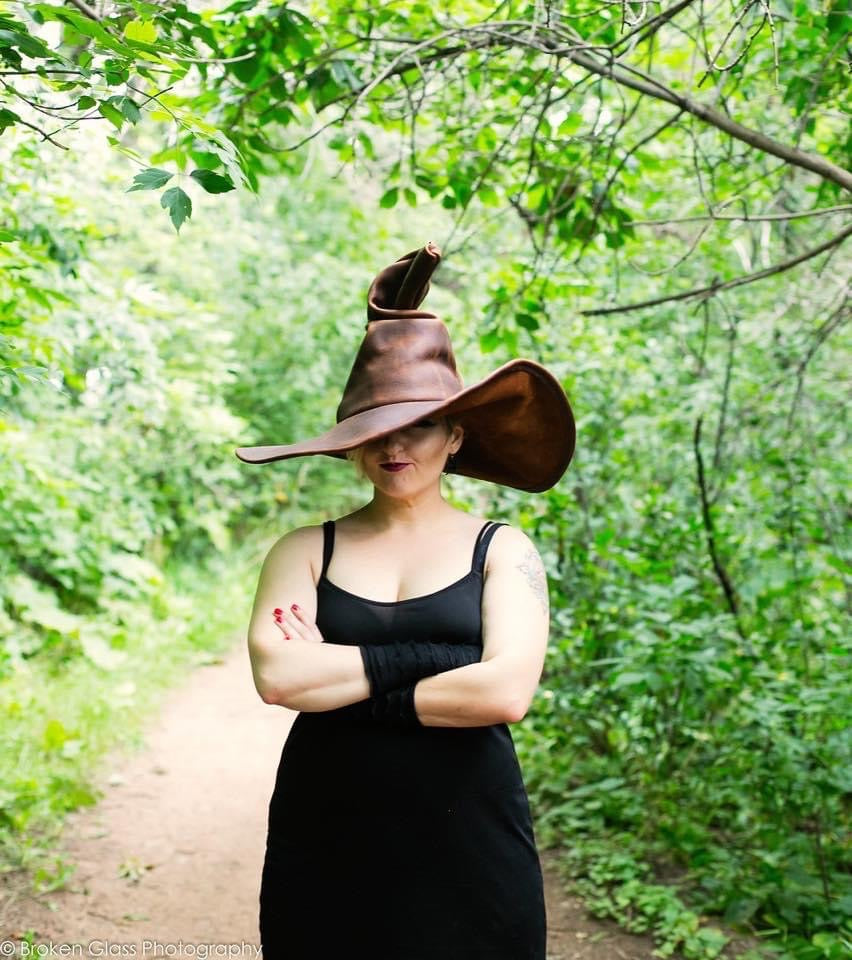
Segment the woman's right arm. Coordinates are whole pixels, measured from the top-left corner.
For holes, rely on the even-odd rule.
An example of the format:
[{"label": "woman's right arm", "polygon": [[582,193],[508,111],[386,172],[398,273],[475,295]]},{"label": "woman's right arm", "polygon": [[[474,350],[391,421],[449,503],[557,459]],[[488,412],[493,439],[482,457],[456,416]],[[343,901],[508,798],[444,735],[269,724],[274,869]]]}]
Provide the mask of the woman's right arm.
[{"label": "woman's right arm", "polygon": [[248,631],[248,645],[254,683],[258,693],[265,703],[302,709],[299,693],[306,688],[323,687],[328,702],[338,705],[366,699],[369,695],[369,687],[358,647],[286,640],[274,622],[273,611],[276,607],[289,610],[291,604],[298,603],[310,621],[316,620],[317,595],[310,557],[322,552],[322,527],[302,527],[285,534],[271,548],[262,565]]}]

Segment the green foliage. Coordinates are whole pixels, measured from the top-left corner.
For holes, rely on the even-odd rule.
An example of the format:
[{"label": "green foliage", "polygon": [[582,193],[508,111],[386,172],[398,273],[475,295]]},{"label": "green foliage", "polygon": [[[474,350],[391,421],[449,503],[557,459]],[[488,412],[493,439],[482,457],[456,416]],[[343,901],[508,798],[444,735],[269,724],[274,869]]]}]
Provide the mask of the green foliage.
[{"label": "green foliage", "polygon": [[[362,329],[364,280],[392,258],[435,235],[447,254],[429,301],[448,321],[467,384],[518,354],[541,360],[560,377],[578,416],[578,450],[564,481],[538,498],[451,480],[453,502],[522,525],[538,542],[551,576],[552,636],[539,695],[516,735],[541,840],[565,846],[566,867],[595,910],[657,937],[660,956],[717,957],[731,928],[757,934],[784,959],[835,960],[852,943],[848,813],[850,760],[848,465],[843,382],[848,365],[848,96],[848,12],[839,3],[631,4],[430,3],[262,4],[247,0],[216,10],[132,1],[93,19],[71,4],[9,4],[0,18],[0,489],[0,678],[31,668],[56,681],[82,666],[114,676],[134,647],[130,610],[166,611],[172,602],[165,569],[233,551],[254,529],[272,537],[302,517],[343,512],[365,497],[346,464],[317,457],[249,469],[233,458],[233,446],[310,437],[328,429]],[[88,800],[75,758],[85,726],[49,710],[25,733],[45,757],[38,816]],[[12,836],[31,828],[31,774],[4,778],[1,812]]]},{"label": "green foliage", "polygon": [[83,655],[67,661],[59,672],[49,655],[31,656],[19,662],[13,675],[4,677],[0,687],[0,714],[4,735],[0,758],[0,859],[4,875],[15,869],[26,870],[36,894],[66,887],[76,867],[55,854],[56,844],[66,813],[100,801],[103,755],[117,747],[138,746],[151,709],[157,707],[168,690],[191,670],[217,661],[247,617],[257,548],[252,540],[226,557],[210,555],[206,562],[171,563],[148,603],[136,603],[117,594],[111,598],[110,616],[122,630],[121,658],[109,663]]},{"label": "green foliage", "polygon": [[[220,11],[139,2],[109,9],[94,19],[80,9],[57,3],[15,4],[0,23],[0,57],[11,70],[0,91],[3,126],[24,126],[56,145],[62,132],[98,115],[122,132],[142,121],[162,127],[162,150],[179,169],[205,153],[225,168],[231,182],[256,188],[261,176],[299,165],[293,146],[304,141],[303,128],[327,112],[332,145],[343,163],[379,163],[386,186],[381,203],[391,206],[401,194],[412,206],[424,192],[463,218],[478,209],[513,204],[538,244],[555,243],[575,252],[597,242],[617,250],[631,237],[631,213],[620,200],[644,172],[681,157],[679,176],[703,175],[702,205],[721,211],[736,196],[739,209],[752,209],[754,186],[802,163],[822,177],[810,201],[824,204],[841,189],[835,172],[808,162],[805,152],[841,167],[849,161],[848,125],[841,120],[849,99],[842,50],[849,27],[848,12],[837,2],[736,3],[731,12],[688,5],[671,13],[625,12],[620,22],[605,4],[572,2],[563,13],[522,1],[500,6],[401,3],[385,11],[361,0],[344,5],[234,3]],[[752,135],[735,138],[706,111],[672,110],[673,95],[735,104],[736,121],[780,145],[781,154]],[[400,157],[389,168],[373,145],[377,134],[400,137]],[[41,125],[49,115],[66,122],[53,132]]]},{"label": "green foliage", "polygon": [[[230,337],[208,322],[215,305],[206,301],[202,291],[183,293],[177,280],[159,279],[152,259],[128,265],[129,244],[118,250],[112,242],[126,210],[94,226],[83,197],[75,195],[75,170],[37,192],[29,187],[39,177],[19,152],[20,166],[3,164],[9,222],[16,224],[17,258],[11,246],[7,257],[19,267],[0,276],[0,301],[7,305],[4,328],[9,356],[21,355],[0,380],[0,483],[4,491],[0,522],[0,599],[5,640],[0,649],[0,677],[22,659],[44,654],[58,671],[80,655],[108,668],[125,642],[125,631],[110,621],[113,602],[155,603],[162,584],[161,561],[172,555],[196,556],[230,549],[229,517],[239,498],[235,488],[241,472],[232,452],[243,426],[221,397],[232,377],[227,368],[235,361]],[[34,379],[33,370],[43,370],[41,392],[26,393],[20,386]],[[53,220],[55,209],[64,210],[69,226]],[[150,233],[139,250],[152,249],[155,240]],[[92,271],[86,257],[98,260]]]},{"label": "green foliage", "polygon": [[[203,95],[170,93],[186,79],[193,63],[197,63],[196,79],[205,77],[206,67],[195,44],[201,44],[208,55],[218,56],[219,39],[248,21],[242,16],[213,17],[213,11],[197,15],[181,4],[163,6],[139,2],[96,15],[60,3],[9,4],[18,15],[0,16],[0,68],[0,108],[0,131],[15,127],[32,131],[55,147],[67,147],[61,138],[84,122],[103,117],[117,136],[107,137],[117,150],[134,157],[126,142],[132,135],[127,131],[141,122],[171,125],[170,145],[151,154],[167,155],[181,172],[190,158],[204,167],[190,174],[206,192],[221,193],[233,189],[235,184],[256,185],[260,164],[249,155],[241,155],[230,138],[215,123],[214,111]],[[162,203],[177,231],[191,213],[191,199],[180,187],[165,192]],[[147,169],[132,189],[155,189],[166,181],[156,183]],[[135,157],[142,167],[151,167],[139,157]],[[59,127],[50,129],[55,121],[63,121]]]},{"label": "green foliage", "polygon": [[[847,354],[814,355],[802,333],[820,328],[809,316],[831,317],[830,285],[815,299],[813,277],[796,288],[787,279],[783,330],[765,322],[781,289],[678,316],[672,308],[639,329],[632,319],[587,322],[543,357],[551,365],[570,355],[569,394],[581,404],[580,443],[566,492],[550,491],[530,513],[531,532],[552,550],[554,634],[538,699],[520,733],[531,795],[546,843],[570,836],[574,876],[624,923],[639,909],[664,925],[674,916],[645,875],[608,876],[605,866],[631,843],[631,870],[654,861],[667,879],[676,872],[681,901],[697,914],[719,916],[726,924],[783,936],[788,957],[811,956],[815,936],[847,943],[852,890],[845,870],[848,772],[852,767],[852,739],[843,718],[852,713],[842,578],[842,533],[832,518],[832,504],[847,483],[843,439],[832,426],[836,387]],[[704,450],[717,551],[739,599],[735,617],[728,607],[708,550],[692,428],[702,411],[713,411],[716,444]],[[808,371],[805,403],[792,357],[810,357],[817,367]],[[686,932],[678,947],[686,956],[712,956],[710,941],[691,946]],[[730,373],[731,315],[737,318],[734,374]],[[755,406],[761,387],[773,382],[772,401]],[[673,937],[677,927],[659,927],[660,936]]]},{"label": "green foliage", "polygon": [[[102,146],[92,142],[83,161],[43,184],[40,164],[20,151],[5,155],[0,169],[25,287],[14,287],[15,272],[0,273],[4,303],[20,288],[46,311],[39,324],[9,330],[10,354],[27,351],[50,365],[43,383],[14,375],[0,382],[0,487],[0,709],[5,733],[0,758],[0,855],[4,868],[26,866],[40,891],[63,885],[69,868],[49,854],[65,812],[98,799],[90,783],[103,752],[120,738],[129,739],[183,664],[206,662],[199,652],[218,648],[246,625],[258,563],[271,541],[290,527],[316,521],[321,504],[344,504],[358,498],[350,465],[318,458],[271,470],[249,469],[234,457],[235,446],[323,430],[363,321],[363,277],[378,251],[366,248],[354,259],[349,238],[367,227],[344,187],[319,174],[302,183],[297,205],[287,184],[251,206],[252,231],[240,231],[245,209],[221,207],[219,229],[176,239],[159,220],[147,219],[131,197],[110,195],[125,174]],[[400,242],[384,223],[371,223],[382,258],[397,256]],[[18,235],[31,237],[24,260]],[[335,291],[322,289],[330,275],[340,284]],[[18,767],[23,754],[32,757],[24,774]]]}]

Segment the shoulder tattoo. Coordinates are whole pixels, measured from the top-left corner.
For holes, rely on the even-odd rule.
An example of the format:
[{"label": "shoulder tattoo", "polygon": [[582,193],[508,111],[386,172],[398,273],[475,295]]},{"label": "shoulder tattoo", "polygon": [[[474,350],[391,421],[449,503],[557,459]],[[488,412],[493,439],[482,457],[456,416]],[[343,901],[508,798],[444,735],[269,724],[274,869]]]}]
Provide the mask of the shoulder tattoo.
[{"label": "shoulder tattoo", "polygon": [[540,557],[534,549],[528,548],[522,560],[517,566],[526,578],[531,590],[541,603],[543,612],[547,615],[549,608],[547,582],[546,574]]}]

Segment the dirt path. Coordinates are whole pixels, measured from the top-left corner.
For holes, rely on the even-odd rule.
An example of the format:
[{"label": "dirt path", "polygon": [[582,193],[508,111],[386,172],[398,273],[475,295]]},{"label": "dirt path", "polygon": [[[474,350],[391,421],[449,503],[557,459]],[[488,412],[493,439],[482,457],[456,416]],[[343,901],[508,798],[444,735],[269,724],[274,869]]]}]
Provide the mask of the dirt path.
[{"label": "dirt path", "polygon": [[[109,757],[99,784],[106,794],[98,805],[70,815],[60,852],[77,867],[66,890],[32,898],[8,886],[0,891],[0,936],[16,941],[31,929],[38,944],[91,944],[71,956],[204,957],[195,944],[236,944],[230,955],[248,959],[257,957],[258,892],[265,844],[267,810],[282,745],[296,713],[264,704],[254,691],[246,647],[241,642],[218,663],[195,670],[186,684],[172,693],[147,731],[145,748],[134,754]],[[623,934],[616,926],[587,917],[579,901],[562,890],[551,851],[542,854],[546,882],[549,960],[652,960],[650,939]],[[223,948],[207,947],[207,956],[229,956]]]}]

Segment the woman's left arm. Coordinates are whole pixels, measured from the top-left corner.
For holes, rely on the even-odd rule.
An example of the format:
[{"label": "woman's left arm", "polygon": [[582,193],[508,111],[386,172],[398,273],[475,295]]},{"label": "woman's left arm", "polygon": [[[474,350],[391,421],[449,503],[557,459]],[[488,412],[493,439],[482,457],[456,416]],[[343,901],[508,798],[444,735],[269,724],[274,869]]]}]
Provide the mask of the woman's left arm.
[{"label": "woman's left arm", "polygon": [[481,662],[419,680],[414,691],[414,707],[420,723],[425,726],[476,726],[521,720],[528,710],[541,676],[548,641],[550,620],[547,580],[541,557],[531,539],[520,530],[506,526],[496,530],[489,547],[482,602],[483,652]]}]

